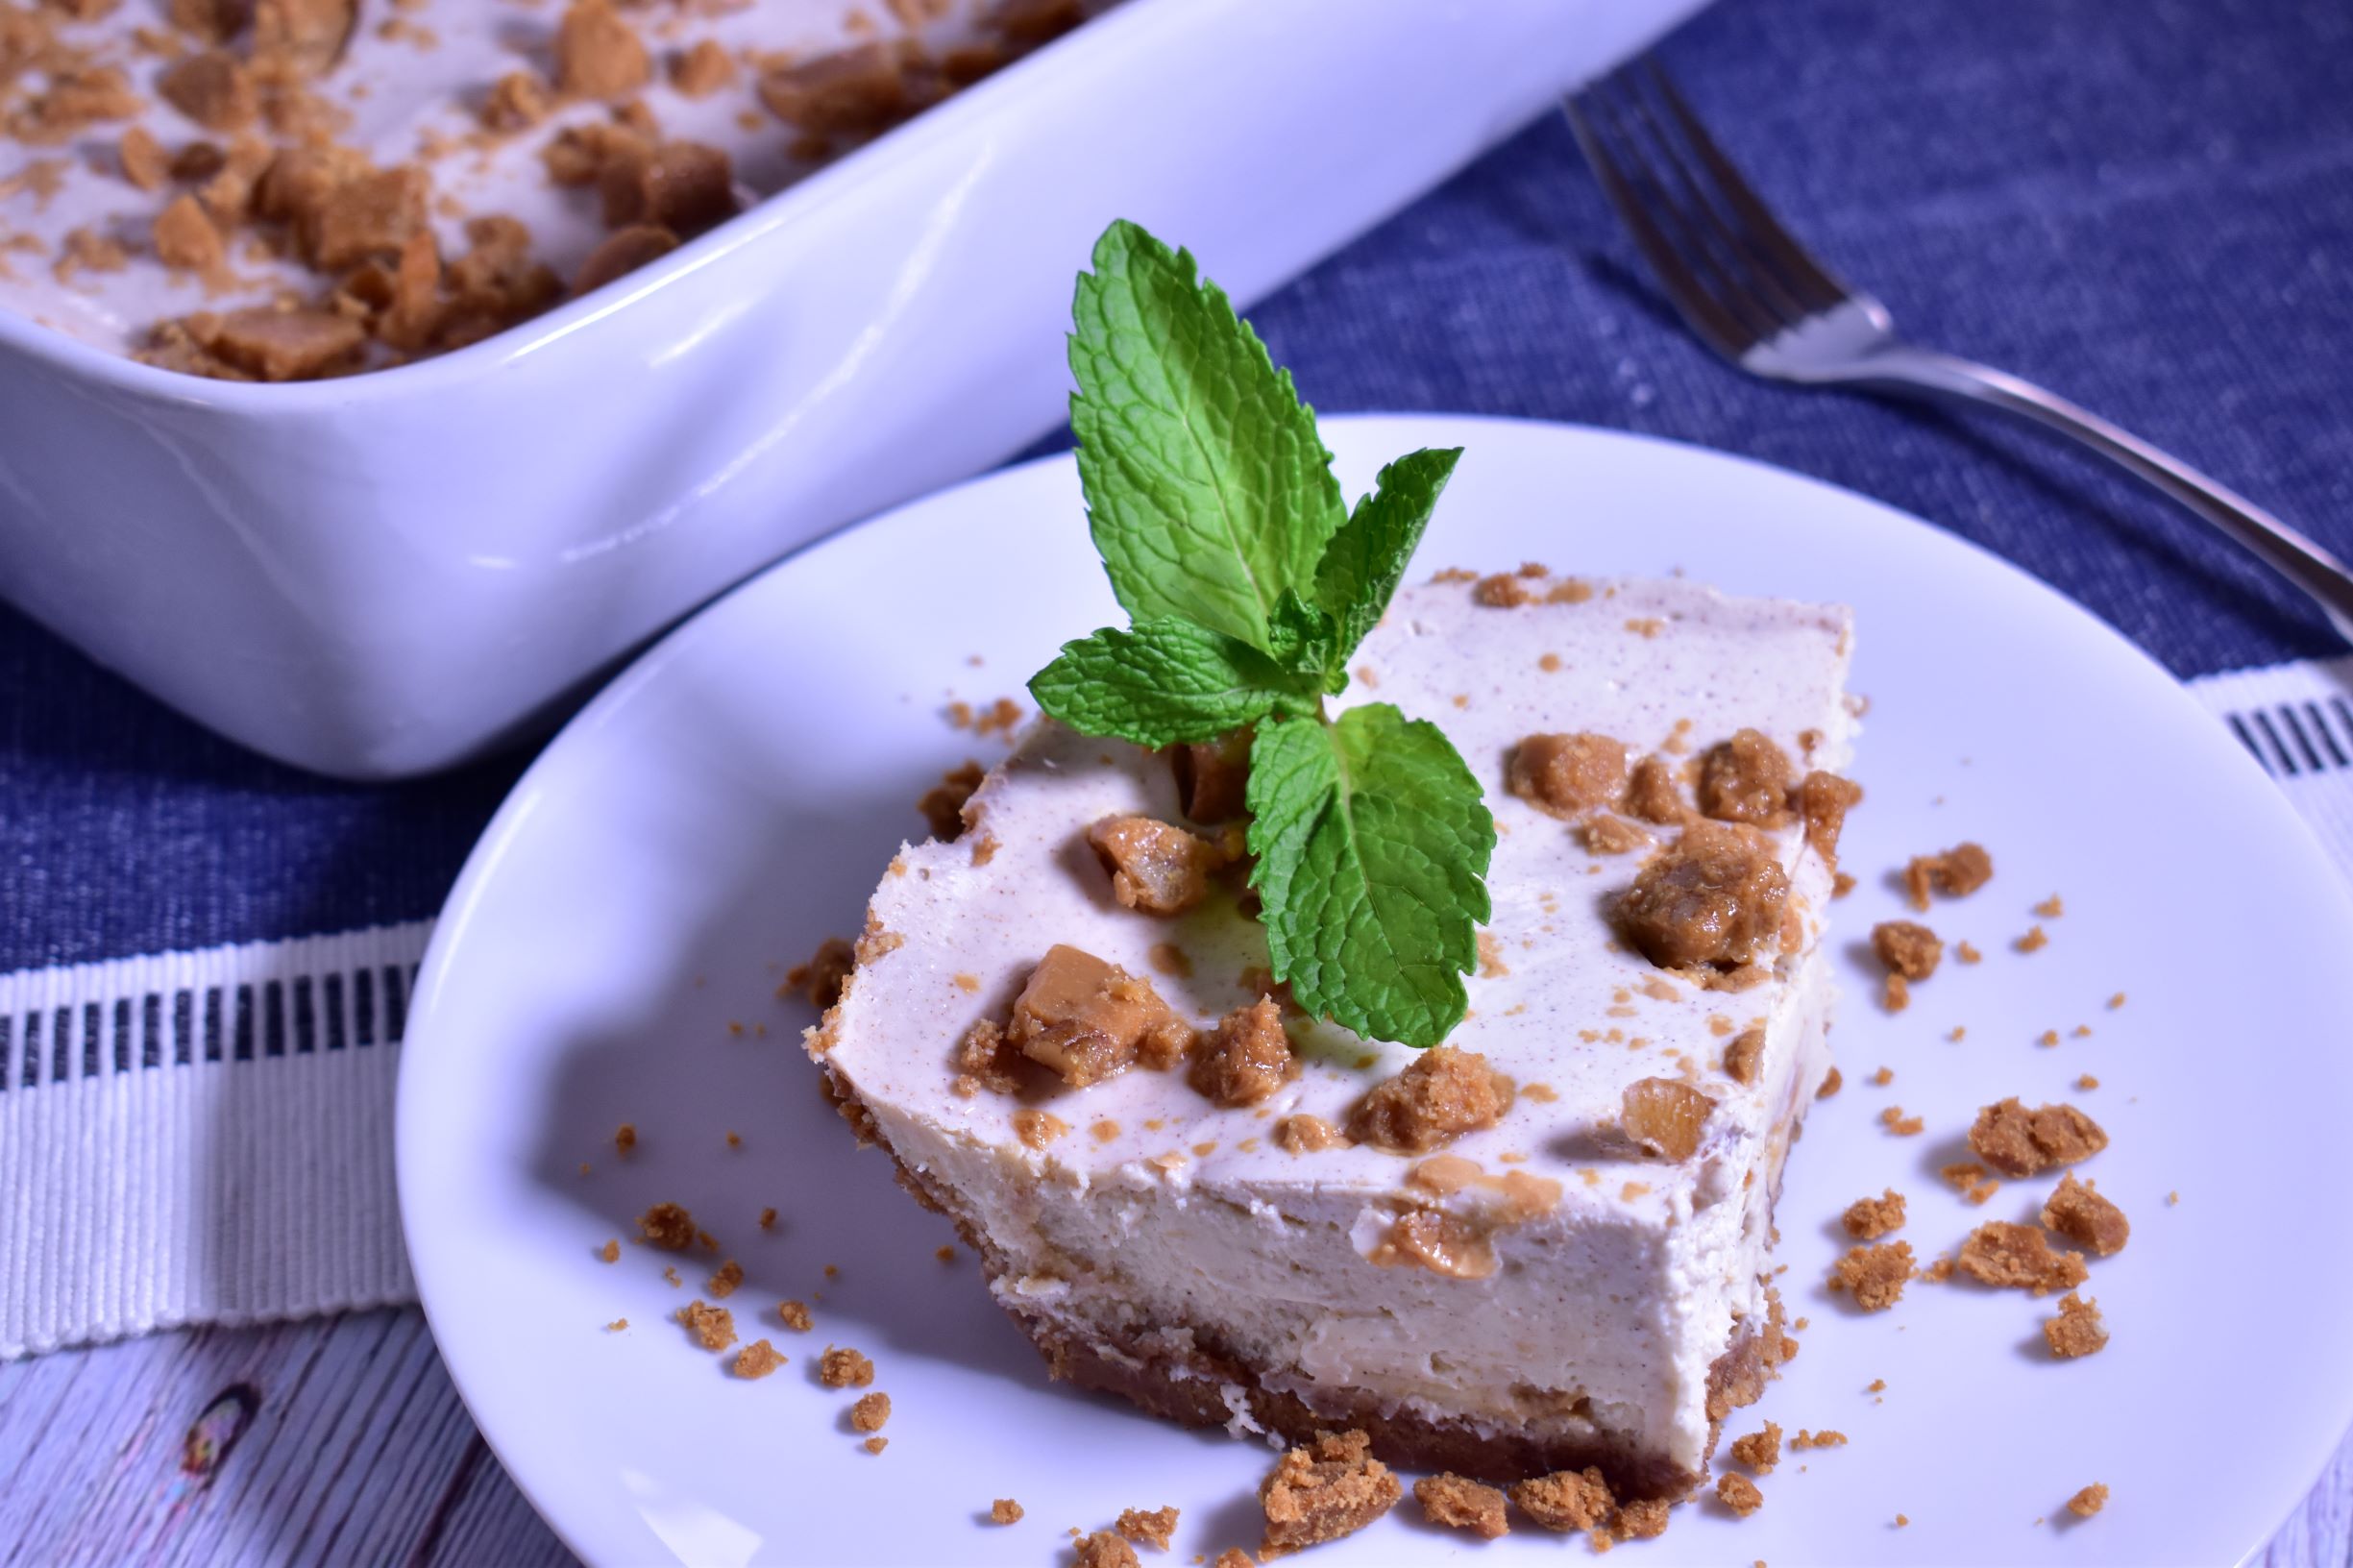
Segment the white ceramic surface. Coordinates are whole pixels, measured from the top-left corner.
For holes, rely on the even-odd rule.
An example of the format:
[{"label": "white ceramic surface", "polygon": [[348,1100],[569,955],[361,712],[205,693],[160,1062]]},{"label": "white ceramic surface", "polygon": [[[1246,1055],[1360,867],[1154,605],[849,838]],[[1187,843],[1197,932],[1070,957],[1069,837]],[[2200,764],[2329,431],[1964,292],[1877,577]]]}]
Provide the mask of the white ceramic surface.
[{"label": "white ceramic surface", "polygon": [[220,384],[147,369],[0,313],[0,595],[197,720],[275,756],[335,774],[395,776],[451,764],[527,728],[662,625],[779,553],[846,522],[999,461],[1063,418],[1070,282],[1106,221],[1124,214],[1193,248],[1238,300],[1252,301],[1446,176],[1580,80],[1634,52],[1702,0],[1134,0],[648,268],[529,325],[448,356],[367,377],[292,387]]},{"label": "white ceramic surface", "polygon": [[[2224,1564],[2258,1546],[2306,1489],[2353,1411],[2353,1349],[2342,1333],[2353,1237],[2332,1164],[2353,1100],[2339,984],[2353,909],[2303,827],[2239,746],[2151,662],[2054,594],[1982,552],[1870,502],[1751,463],[1599,431],[1459,419],[1327,420],[1352,496],[1384,459],[1424,443],[1468,448],[1417,565],[1689,573],[1731,590],[1849,601],[1858,620],[1855,688],[1873,698],[1854,770],[1868,789],[1844,850],[1862,886],[1834,908],[1847,998],[1833,1041],[1846,1077],[1793,1155],[1778,1222],[1803,1352],[1735,1433],[1762,1421],[1848,1433],[1849,1447],[1789,1455],[1747,1522],[1694,1505],[1628,1562]],[[810,550],[724,599],[645,657],[574,723],[521,783],[471,861],[427,957],[402,1073],[398,1134],[403,1217],[424,1301],[453,1377],[502,1460],[567,1541],[592,1562],[1039,1563],[1127,1505],[1183,1507],[1175,1561],[1252,1539],[1264,1448],[1178,1430],[1047,1383],[1037,1356],[987,1301],[970,1259],[934,1260],[948,1227],[918,1210],[823,1104],[796,1037],[809,1013],[773,995],[781,968],[859,923],[864,898],[941,768],[999,749],[943,722],[944,704],[1013,694],[1060,641],[1115,616],[1086,539],[1072,467],[1053,459],[948,492]],[[2134,1220],[2128,1249],[2092,1267],[2113,1344],[2076,1363],[2051,1362],[2038,1331],[2052,1303],[1965,1285],[1914,1285],[1896,1310],[1867,1317],[1823,1287],[1846,1204],[1890,1185],[1910,1196],[1912,1244],[1931,1258],[1985,1218],[2029,1218],[2048,1177],[1970,1209],[1937,1180],[1977,1106],[2009,1093],[2084,1104],[2115,1140],[2085,1170]],[[737,1322],[794,1358],[768,1382],[740,1382],[669,1321],[718,1258],[694,1252],[674,1290],[643,1246],[605,1265],[594,1250],[659,1200],[683,1201],[747,1270]],[[1994,850],[1997,880],[1927,918],[1986,958],[1944,967],[1900,1017],[1878,1010],[1863,934],[1903,910],[1890,869],[1968,837]],[[1490,1546],[1430,1531],[1409,1505],[1316,1563],[1552,1562],[1583,1550],[1525,1527]],[[811,1363],[829,1341],[869,1352],[895,1403],[884,1457],[862,1454]],[[2011,948],[2052,892],[2067,903],[2039,954]],[[784,1332],[775,1302],[822,1292],[815,1334]],[[2095,1480],[2115,1489],[2104,1515],[2074,1523],[2062,1504]],[[1877,1119],[1890,1104],[1926,1118],[1924,1136],[1896,1138]],[[974,1522],[1001,1495],[1030,1510],[1011,1531]],[[643,1139],[625,1163],[610,1140],[625,1120]]]}]

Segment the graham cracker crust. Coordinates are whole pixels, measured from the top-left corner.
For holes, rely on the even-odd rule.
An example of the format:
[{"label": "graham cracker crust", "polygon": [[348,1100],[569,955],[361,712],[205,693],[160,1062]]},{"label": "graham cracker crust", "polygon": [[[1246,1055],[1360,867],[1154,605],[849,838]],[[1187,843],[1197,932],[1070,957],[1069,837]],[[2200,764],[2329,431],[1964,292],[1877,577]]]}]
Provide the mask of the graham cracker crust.
[{"label": "graham cracker crust", "polygon": [[[1758,1400],[1783,1359],[1782,1306],[1770,1289],[1766,1322],[1743,1325],[1710,1368],[1705,1408],[1710,1424],[1708,1443],[1696,1472],[1616,1433],[1503,1433],[1385,1409],[1351,1390],[1337,1390],[1312,1408],[1293,1392],[1267,1386],[1260,1371],[1210,1345],[1194,1325],[1150,1325],[1105,1345],[1073,1335],[1063,1325],[1000,1303],[1044,1357],[1051,1378],[1126,1399],[1147,1412],[1189,1428],[1231,1427],[1238,1413],[1229,1397],[1238,1397],[1257,1425],[1291,1443],[1309,1441],[1320,1431],[1357,1429],[1368,1433],[1376,1457],[1398,1469],[1452,1472],[1500,1485],[1562,1470],[1598,1467],[1620,1501],[1680,1498],[1702,1482],[1729,1411]],[[1009,1262],[962,1211],[953,1194],[897,1158],[856,1095],[820,1058],[826,1092],[862,1144],[874,1143],[892,1158],[897,1182],[920,1206],[948,1216],[992,1281],[1005,1273]],[[1159,1329],[1188,1329],[1192,1348],[1178,1352]]]}]

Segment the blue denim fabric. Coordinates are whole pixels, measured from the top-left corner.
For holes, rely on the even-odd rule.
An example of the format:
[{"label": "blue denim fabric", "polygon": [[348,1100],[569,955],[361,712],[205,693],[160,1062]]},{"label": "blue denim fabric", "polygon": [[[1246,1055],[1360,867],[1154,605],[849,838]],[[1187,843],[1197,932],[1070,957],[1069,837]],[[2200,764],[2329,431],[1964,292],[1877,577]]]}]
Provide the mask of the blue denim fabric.
[{"label": "blue denim fabric", "polygon": [[[2347,554],[2353,540],[2353,5],[2322,0],[1726,0],[1668,43],[1664,56],[1700,110],[1794,226],[1923,340],[2043,380],[2226,479]],[[1767,387],[1720,366],[1668,316],[1557,122],[1543,121],[1260,306],[1254,319],[1318,407],[1485,411],[1619,427],[1742,453],[1876,496],[1984,544],[2070,593],[2183,675],[2328,650],[2325,626],[2292,596],[2181,513],[2071,451],[1994,418]],[[0,968],[338,928],[429,915],[522,758],[389,789],[329,784],[253,758],[184,722],[0,609]]]}]

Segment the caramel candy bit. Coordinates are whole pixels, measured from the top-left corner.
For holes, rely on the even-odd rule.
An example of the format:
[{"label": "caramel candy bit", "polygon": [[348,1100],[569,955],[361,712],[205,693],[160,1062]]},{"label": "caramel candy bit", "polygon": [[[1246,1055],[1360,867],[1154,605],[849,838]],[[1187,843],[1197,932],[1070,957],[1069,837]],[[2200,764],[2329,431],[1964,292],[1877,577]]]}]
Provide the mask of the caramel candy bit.
[{"label": "caramel candy bit", "polygon": [[1531,734],[1514,748],[1507,769],[1507,790],[1548,815],[1567,819],[1616,804],[1626,790],[1628,761],[1625,744],[1605,735],[1581,732]]},{"label": "caramel candy bit", "polygon": [[2100,1512],[2108,1500],[2110,1489],[2105,1483],[2095,1483],[2082,1488],[2070,1499],[2066,1506],[2071,1513],[2080,1518],[2090,1518]]},{"label": "caramel candy bit", "polygon": [[2037,1226],[1998,1221],[1982,1224],[1966,1239],[1956,1261],[1960,1271],[1991,1286],[2025,1288],[2038,1295],[2081,1285],[2088,1276],[2081,1253],[2056,1253],[2049,1247],[2047,1234]]},{"label": "caramel candy bit", "polygon": [[190,119],[213,132],[233,132],[251,125],[258,115],[258,97],[244,64],[224,50],[212,49],[189,57],[163,70],[155,83],[159,95]]},{"label": "caramel candy bit", "polygon": [[1472,1222],[1442,1211],[1414,1209],[1398,1215],[1367,1257],[1377,1266],[1414,1265],[1453,1279],[1481,1279],[1494,1274],[1496,1262],[1486,1230]]},{"label": "caramel candy bit", "polygon": [[1274,1132],[1276,1142],[1287,1152],[1295,1155],[1315,1152],[1346,1145],[1349,1141],[1338,1130],[1323,1119],[1311,1115],[1300,1114],[1281,1118],[1276,1122]]},{"label": "caramel candy bit", "polygon": [[152,224],[151,238],[158,257],[168,269],[209,275],[224,265],[226,257],[223,238],[195,198],[184,193],[173,200]]},{"label": "caramel candy bit", "polygon": [[1311,1443],[1287,1448],[1259,1490],[1265,1523],[1260,1554],[1264,1560],[1354,1533],[1387,1512],[1403,1497],[1402,1485],[1384,1464],[1370,1457],[1370,1439],[1360,1431],[1318,1433]]},{"label": "caramel candy bit", "polygon": [[1719,1478],[1717,1491],[1719,1501],[1736,1516],[1744,1518],[1757,1510],[1763,1504],[1762,1494],[1752,1482],[1735,1473],[1727,1473]]},{"label": "caramel candy bit", "polygon": [[1879,1198],[1862,1198],[1849,1207],[1842,1217],[1842,1226],[1850,1236],[1861,1240],[1872,1240],[1901,1227],[1905,1219],[1905,1198],[1890,1189],[1885,1189]]},{"label": "caramel candy bit", "polygon": [[1693,814],[1682,799],[1673,765],[1663,757],[1654,754],[1642,758],[1630,772],[1623,806],[1628,814],[1641,821],[1661,825],[1674,825],[1684,821]]},{"label": "caramel candy bit", "polygon": [[1058,944],[1039,963],[1015,1005],[1008,1038],[1023,1055],[1059,1074],[1068,1086],[1081,1089],[1115,1074],[1135,1061],[1148,1032],[1176,1020],[1150,982],[1068,945]]},{"label": "caramel candy bit", "polygon": [[1140,1568],[1140,1560],[1132,1546],[1117,1534],[1105,1530],[1084,1537],[1074,1543],[1073,1568]]},{"label": "caramel candy bit", "polygon": [[1730,1446],[1730,1457],[1760,1474],[1770,1473],[1779,1461],[1782,1431],[1777,1424],[1768,1421],[1760,1431],[1735,1439]]},{"label": "caramel candy bit", "polygon": [[829,1346],[820,1359],[820,1380],[824,1385],[835,1388],[870,1386],[874,1379],[874,1367],[870,1359],[851,1348]]},{"label": "caramel candy bit", "polygon": [[1651,1155],[1677,1163],[1689,1158],[1699,1147],[1706,1120],[1717,1104],[1710,1096],[1678,1080],[1652,1077],[1639,1080],[1628,1086],[1622,1093],[1621,1125],[1627,1136]]},{"label": "caramel candy bit", "polygon": [[257,61],[282,64],[302,77],[315,77],[331,69],[343,55],[356,19],[357,0],[255,0],[253,52]]},{"label": "caramel candy bit", "polygon": [[1167,1551],[1181,1513],[1175,1507],[1164,1507],[1152,1510],[1124,1508],[1115,1521],[1114,1530],[1126,1540],[1150,1546],[1160,1551]]},{"label": "caramel candy bit", "polygon": [[1942,957],[1943,943],[1930,928],[1913,922],[1899,920],[1879,923],[1872,929],[1871,942],[1874,951],[1892,975],[1910,981],[1925,979],[1933,974]]},{"label": "caramel candy bit", "polygon": [[118,162],[126,181],[141,190],[152,191],[159,189],[171,179],[171,159],[152,135],[142,127],[135,126],[124,133],[117,145]]},{"label": "caramel candy bit", "polygon": [[1900,1298],[1913,1271],[1913,1255],[1909,1242],[1900,1241],[1851,1248],[1833,1268],[1829,1280],[1830,1288],[1851,1290],[1859,1308],[1875,1312],[1893,1306]]},{"label": "caramel candy bit", "polygon": [[2120,1209],[2087,1184],[2080,1183],[2071,1173],[2066,1173],[2043,1208],[2040,1215],[2043,1225],[2102,1258],[2122,1250],[2129,1237],[2130,1225]]},{"label": "caramel candy bit", "polygon": [[2015,1096],[1980,1110],[1969,1136],[1970,1148],[1991,1166],[2013,1178],[2024,1178],[2050,1166],[2074,1164],[2105,1148],[2109,1139],[2091,1117],[2070,1105],[2045,1105],[2029,1112]]},{"label": "caramel candy bit", "polygon": [[1229,1109],[1255,1104],[1279,1089],[1296,1070],[1280,1008],[1270,996],[1262,996],[1256,1004],[1232,1010],[1202,1041],[1188,1076],[1191,1087],[1217,1105]]},{"label": "caramel candy bit", "polygon": [[1417,1480],[1412,1491],[1426,1520],[1436,1526],[1466,1530],[1487,1540],[1507,1533],[1507,1496],[1501,1489],[1451,1473]]},{"label": "caramel candy bit", "polygon": [[557,86],[568,95],[609,100],[621,98],[644,86],[652,77],[651,60],[633,28],[622,18],[609,0],[573,0],[558,24],[554,47]]},{"label": "caramel candy bit", "polygon": [[189,328],[205,350],[234,368],[268,382],[308,379],[357,366],[366,337],[359,325],[333,313],[309,309],[280,310],[254,306],[216,316],[190,317]]},{"label": "caramel candy bit", "polygon": [[1216,824],[1238,819],[1245,815],[1252,730],[1245,728],[1213,743],[1185,744],[1169,747],[1167,753],[1176,781],[1182,814],[1196,823]]},{"label": "caramel candy bit", "polygon": [[772,114],[814,135],[874,134],[889,128],[918,108],[907,90],[899,51],[890,43],[874,42],[766,71],[757,86],[758,95]]},{"label": "caramel candy bit", "polygon": [[1728,740],[1709,748],[1702,759],[1697,794],[1700,812],[1710,819],[1777,827],[1787,821],[1789,796],[1794,771],[1788,757],[1771,739],[1753,728],[1742,728]]},{"label": "caramel candy bit", "polygon": [[966,804],[985,780],[985,772],[976,760],[968,759],[964,764],[944,773],[940,784],[925,794],[918,803],[918,809],[927,821],[934,838],[946,842],[957,840],[968,825],[963,815]]},{"label": "caramel candy bit", "polygon": [[1443,1045],[1428,1049],[1398,1074],[1374,1088],[1360,1101],[1351,1116],[1350,1133],[1358,1140],[1398,1152],[1422,1153],[1434,1151],[1467,1132],[1493,1125],[1509,1104],[1509,1090],[1481,1055]]},{"label": "caramel candy bit", "polygon": [[603,215],[608,229],[650,224],[683,236],[700,233],[733,216],[737,209],[729,156],[720,149],[692,141],[669,141],[650,149],[640,140],[617,144],[599,171]]},{"label": "caramel candy bit", "polygon": [[[2092,1354],[2103,1348],[2108,1341],[2108,1335],[2096,1307],[2096,1300],[2087,1301],[2071,1291],[2059,1302],[2060,1315],[2044,1323],[2043,1332],[2053,1356],[2062,1359],[2073,1359]],[[2104,1502],[2105,1486],[2097,1488]]]},{"label": "caramel candy bit", "polygon": [[541,123],[555,106],[551,88],[537,73],[520,68],[501,76],[484,96],[478,115],[485,129],[502,132],[520,132]]},{"label": "caramel candy bit", "polygon": [[1927,911],[1932,890],[1956,898],[1973,893],[1991,879],[1994,870],[1990,854],[1975,843],[1965,843],[1939,854],[1916,857],[1908,864],[1903,878],[1910,903],[1915,910]]},{"label": "caramel candy bit", "polygon": [[1789,882],[1767,841],[1748,826],[1701,821],[1690,824],[1672,846],[1648,862],[1615,906],[1617,922],[1630,943],[1662,968],[1704,965],[1729,969],[1750,962],[1781,926]]},{"label": "caramel candy bit", "polygon": [[406,165],[370,173],[339,184],[318,204],[309,232],[309,253],[316,266],[331,270],[352,265],[377,254],[398,254],[411,235],[425,226],[429,181],[421,169]]},{"label": "caramel candy bit", "polygon": [[1563,1471],[1517,1482],[1509,1488],[1510,1499],[1539,1527],[1560,1532],[1583,1531],[1603,1528],[1616,1511],[1615,1500],[1598,1467],[1588,1467],[1580,1472]]},{"label": "caramel candy bit", "polygon": [[1727,1045],[1723,1061],[1724,1071],[1735,1081],[1744,1085],[1752,1085],[1756,1082],[1760,1071],[1765,1041],[1764,1030],[1752,1027],[1735,1036]]},{"label": "caramel candy bit", "polygon": [[670,253],[679,245],[678,237],[666,229],[650,226],[630,226],[609,235],[586,257],[570,289],[573,297],[581,297]]},{"label": "caramel candy bit", "polygon": [[1226,861],[1219,847],[1178,826],[1140,815],[1107,817],[1089,829],[1088,842],[1112,880],[1113,896],[1122,907],[1163,917],[1180,914],[1199,904],[1209,892],[1211,875]]}]

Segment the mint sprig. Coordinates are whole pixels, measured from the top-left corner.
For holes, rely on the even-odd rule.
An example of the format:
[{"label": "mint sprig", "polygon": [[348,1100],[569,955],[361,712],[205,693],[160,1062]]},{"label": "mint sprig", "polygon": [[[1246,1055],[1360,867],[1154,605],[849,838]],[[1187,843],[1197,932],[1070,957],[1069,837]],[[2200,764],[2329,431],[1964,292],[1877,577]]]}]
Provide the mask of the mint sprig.
[{"label": "mint sprig", "polygon": [[1198,276],[1194,260],[1130,223],[1115,222],[1099,240],[1074,303],[1072,421],[1092,536],[1131,625],[1071,642],[1029,685],[1042,711],[1077,730],[1155,747],[1210,740],[1256,723],[1247,801],[1254,818],[1248,834],[1273,972],[1307,1009],[1370,1038],[1434,1046],[1462,1019],[1468,1002],[1461,976],[1476,963],[1476,928],[1491,912],[1484,880],[1496,835],[1477,779],[1441,731],[1385,703],[1353,706],[1333,720],[1323,702],[1348,686],[1347,661],[1387,607],[1459,454],[1459,449],[1416,451],[1382,470],[1375,491],[1347,511],[1310,410],[1220,290]]}]

